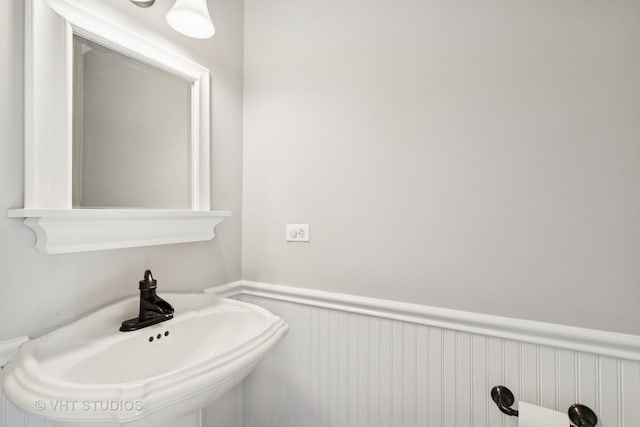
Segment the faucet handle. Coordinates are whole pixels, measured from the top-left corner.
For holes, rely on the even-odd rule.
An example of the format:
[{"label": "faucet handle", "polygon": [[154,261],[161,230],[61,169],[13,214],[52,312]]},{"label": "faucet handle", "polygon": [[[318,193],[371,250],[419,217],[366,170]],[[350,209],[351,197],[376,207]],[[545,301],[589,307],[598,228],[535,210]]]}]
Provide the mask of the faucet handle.
[{"label": "faucet handle", "polygon": [[153,289],[157,288],[157,281],[153,276],[151,270],[146,270],[144,274],[144,280],[139,281],[139,289],[142,290],[146,290]]}]

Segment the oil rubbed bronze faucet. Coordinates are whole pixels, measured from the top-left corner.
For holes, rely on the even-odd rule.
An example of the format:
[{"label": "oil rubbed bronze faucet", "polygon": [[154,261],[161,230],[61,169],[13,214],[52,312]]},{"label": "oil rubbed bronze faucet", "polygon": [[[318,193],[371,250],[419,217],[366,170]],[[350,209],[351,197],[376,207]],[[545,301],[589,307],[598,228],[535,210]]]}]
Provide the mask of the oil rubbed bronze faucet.
[{"label": "oil rubbed bronze faucet", "polygon": [[139,281],[140,297],[139,313],[138,317],[127,320],[122,323],[120,330],[124,332],[129,331],[133,331],[144,328],[148,326],[162,322],[173,318],[174,310],[171,304],[156,295],[157,282],[153,277],[151,270],[146,270],[144,276],[144,280]]}]

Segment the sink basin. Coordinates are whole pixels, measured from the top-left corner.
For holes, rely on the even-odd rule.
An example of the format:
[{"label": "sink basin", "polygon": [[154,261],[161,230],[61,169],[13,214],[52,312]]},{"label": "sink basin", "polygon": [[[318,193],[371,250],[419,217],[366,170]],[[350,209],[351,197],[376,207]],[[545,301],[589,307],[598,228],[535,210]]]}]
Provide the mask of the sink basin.
[{"label": "sink basin", "polygon": [[9,400],[22,410],[65,425],[81,425],[153,427],[166,423],[177,417],[207,406],[220,395],[241,381],[287,332],[289,328],[283,320],[258,306],[203,293],[199,294],[161,294],[175,309],[174,319],[132,332],[118,331],[121,321],[138,315],[138,297],[120,301],[99,310],[77,321],[24,344],[2,371],[2,388]]}]

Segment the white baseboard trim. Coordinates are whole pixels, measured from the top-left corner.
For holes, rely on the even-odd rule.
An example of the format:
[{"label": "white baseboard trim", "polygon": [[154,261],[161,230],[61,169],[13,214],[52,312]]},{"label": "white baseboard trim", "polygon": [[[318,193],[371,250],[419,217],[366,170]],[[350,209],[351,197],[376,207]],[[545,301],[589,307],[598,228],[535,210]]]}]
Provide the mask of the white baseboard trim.
[{"label": "white baseboard trim", "polygon": [[636,361],[640,361],[640,336],[541,322],[462,311],[429,306],[327,292],[317,290],[242,280],[224,285],[210,288],[204,291],[228,297],[244,294],[370,316],[419,324],[474,334],[489,336],[546,346]]}]

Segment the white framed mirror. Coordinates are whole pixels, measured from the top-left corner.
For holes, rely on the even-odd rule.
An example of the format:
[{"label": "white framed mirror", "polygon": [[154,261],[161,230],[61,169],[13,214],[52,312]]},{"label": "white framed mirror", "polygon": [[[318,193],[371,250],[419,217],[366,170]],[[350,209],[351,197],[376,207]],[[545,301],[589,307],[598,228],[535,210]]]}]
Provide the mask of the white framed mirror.
[{"label": "white framed mirror", "polygon": [[25,217],[25,224],[34,230],[37,238],[36,246],[42,253],[59,253],[208,240],[213,238],[215,226],[231,212],[210,210],[210,73],[205,67],[95,14],[82,7],[82,2],[67,0],[26,0],[25,79],[25,191],[24,208],[9,210],[9,217]]}]

